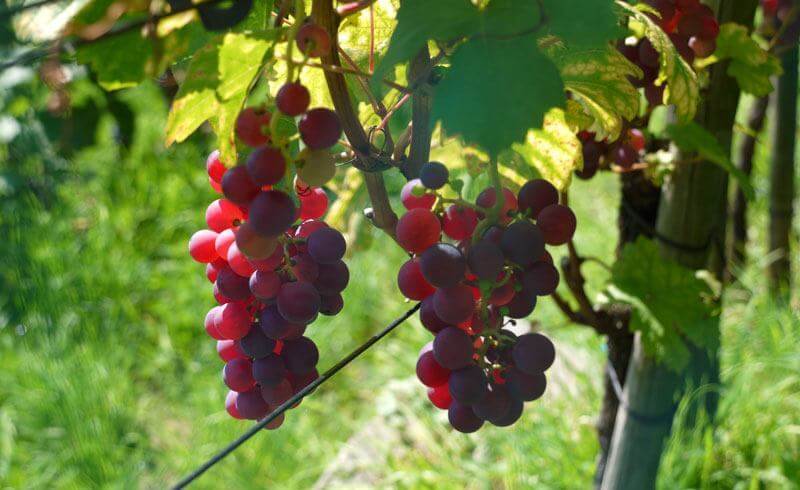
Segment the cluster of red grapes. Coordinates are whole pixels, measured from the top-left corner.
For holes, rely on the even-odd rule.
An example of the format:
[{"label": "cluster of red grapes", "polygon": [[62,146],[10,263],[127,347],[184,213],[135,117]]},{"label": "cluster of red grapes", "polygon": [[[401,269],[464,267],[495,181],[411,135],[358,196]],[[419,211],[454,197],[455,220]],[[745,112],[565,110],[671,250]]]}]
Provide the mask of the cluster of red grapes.
[{"label": "cluster of red grapes", "polygon": [[578,136],[582,144],[584,166],[582,170],[576,171],[576,176],[585,180],[591,179],[602,168],[609,168],[611,164],[616,164],[624,171],[631,170],[637,162],[641,161],[646,145],[646,139],[644,134],[640,129],[632,128],[625,131],[623,137],[613,143],[609,143],[608,140],[597,141],[595,132],[582,131]]},{"label": "cluster of red grapes", "polygon": [[[682,57],[690,64],[697,58],[705,58],[712,55],[716,49],[716,40],[720,31],[719,25],[710,7],[701,4],[699,0],[647,0],[648,4],[658,11],[659,16],[652,15],[655,21],[667,33]],[[663,103],[665,85],[657,86],[655,83],[659,76],[660,55],[651,42],[644,37],[635,44],[620,43],[617,49],[644,72],[643,78],[631,80],[636,87],[644,88],[645,96],[652,107]]]},{"label": "cluster of red grapes", "polygon": [[[230,390],[226,399],[226,410],[236,419],[261,419],[317,378],[318,349],[312,340],[304,336],[306,329],[319,315],[337,315],[343,308],[342,292],[349,282],[349,271],[342,259],[346,250],[344,236],[321,220],[328,208],[328,198],[321,186],[334,176],[335,168],[330,148],[338,142],[342,130],[338,116],[327,108],[308,109],[310,97],[307,89],[299,82],[288,82],[280,89],[274,104],[283,116],[299,117],[299,136],[306,148],[295,157],[290,157],[289,139],[272,137],[269,111],[252,108],[243,109],[236,121],[236,136],[251,149],[245,164],[226,169],[215,150],[208,158],[206,164],[211,186],[225,197],[213,201],[206,211],[207,229],[196,232],[189,241],[189,253],[197,261],[206,264],[206,276],[214,285],[214,295],[218,304],[206,314],[205,329],[217,342],[218,353],[224,362],[223,381]],[[283,424],[282,414],[266,427],[272,429]],[[286,161],[292,161],[298,176],[292,179]]]},{"label": "cluster of red grapes", "polygon": [[523,403],[541,398],[546,386],[545,372],[555,360],[555,350],[552,343],[542,334],[527,334],[519,337],[504,327],[504,317],[519,319],[529,316],[536,306],[538,297],[553,294],[561,278],[544,246],[565,244],[573,237],[577,219],[569,208],[560,204],[558,191],[547,180],[528,181],[516,195],[506,187],[498,198],[495,188],[486,188],[478,197],[475,204],[455,199],[449,206],[438,192],[449,180],[448,168],[437,162],[429,162],[423,167],[420,177],[407,183],[400,194],[407,211],[398,221],[396,235],[398,243],[413,256],[398,271],[398,287],[405,297],[421,302],[420,317],[422,323],[436,338],[421,350],[416,373],[428,390],[428,398],[438,408],[448,410],[449,422],[456,430],[467,433],[476,431],[487,421],[497,426],[510,426],[522,415]]}]

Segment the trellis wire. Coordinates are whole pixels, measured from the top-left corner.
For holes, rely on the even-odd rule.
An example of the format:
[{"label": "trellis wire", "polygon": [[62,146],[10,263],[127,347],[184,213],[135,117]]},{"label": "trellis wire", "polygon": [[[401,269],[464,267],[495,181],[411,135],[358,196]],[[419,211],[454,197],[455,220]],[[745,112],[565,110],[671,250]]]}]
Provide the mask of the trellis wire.
[{"label": "trellis wire", "polygon": [[196,469],[182,479],[171,488],[176,489],[183,489],[202,475],[217,463],[226,457],[259,432],[267,425],[285,412],[331,378],[339,371],[366,351],[413,315],[420,307],[422,303],[418,303],[406,312],[334,365],[315,380],[273,411],[263,419],[254,425],[243,434],[214,455]]}]

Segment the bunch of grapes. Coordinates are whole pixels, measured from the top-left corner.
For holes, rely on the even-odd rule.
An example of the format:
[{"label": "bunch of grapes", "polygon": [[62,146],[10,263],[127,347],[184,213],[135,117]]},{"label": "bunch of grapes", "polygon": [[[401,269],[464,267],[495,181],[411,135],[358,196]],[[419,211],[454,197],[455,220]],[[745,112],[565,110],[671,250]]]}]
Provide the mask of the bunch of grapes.
[{"label": "bunch of grapes", "polygon": [[[696,58],[705,58],[712,55],[716,49],[716,40],[721,29],[710,7],[701,4],[699,0],[648,0],[647,3],[657,11],[659,15],[650,14],[658,24],[669,36],[683,59],[692,64]],[[621,42],[618,47],[621,53],[645,72],[643,78],[631,80],[636,86],[644,89],[647,100],[653,106],[660,105],[663,101],[665,86],[655,84],[659,74],[660,55],[651,42],[644,38],[633,44]]]},{"label": "bunch of grapes", "polygon": [[[312,340],[304,336],[306,329],[319,315],[337,315],[343,308],[342,292],[349,282],[349,271],[342,259],[346,250],[344,236],[321,220],[328,208],[328,197],[320,186],[332,178],[335,170],[330,148],[337,143],[342,131],[336,113],[322,108],[308,110],[309,92],[300,82],[288,82],[277,93],[275,105],[284,116],[299,117],[299,136],[306,148],[292,157],[289,139],[270,130],[271,112],[250,107],[241,112],[236,123],[237,138],[251,149],[244,165],[225,168],[216,151],[208,157],[206,164],[212,188],[225,195],[209,204],[205,216],[208,229],[196,232],[189,241],[189,253],[197,261],[206,264],[206,274],[218,303],[206,315],[205,330],[217,343],[218,352],[224,363],[223,380],[229,389],[225,405],[229,414],[236,419],[261,419],[317,378],[318,349]],[[266,427],[275,429],[284,422],[281,415]],[[288,162],[292,162],[298,176],[292,177]]]},{"label": "bunch of grapes", "polygon": [[565,244],[573,237],[577,219],[568,207],[560,204],[558,191],[546,180],[534,180],[526,183],[517,194],[504,187],[499,197],[494,187],[482,191],[474,204],[459,200],[446,200],[438,191],[450,180],[447,168],[439,162],[430,162],[423,167],[420,178],[407,183],[400,196],[407,211],[399,220],[396,229],[397,242],[413,256],[398,271],[398,286],[404,297],[421,302],[420,317],[422,323],[436,338],[421,351],[416,373],[428,390],[428,398],[438,408],[448,410],[449,421],[456,430],[467,433],[476,431],[487,421],[497,426],[510,426],[522,415],[523,403],[541,398],[546,386],[545,372],[555,360],[555,350],[552,343],[540,333],[518,336],[504,327],[504,318],[521,319],[533,313],[539,297],[553,294],[561,278],[544,246]]},{"label": "bunch of grapes", "polygon": [[646,139],[644,134],[640,129],[631,128],[623,133],[623,137],[613,143],[609,143],[607,140],[597,141],[595,132],[583,131],[577,135],[582,143],[583,160],[584,162],[583,169],[575,172],[578,177],[585,180],[591,179],[602,168],[609,168],[612,163],[624,171],[631,170],[637,162],[641,161],[646,145]]}]

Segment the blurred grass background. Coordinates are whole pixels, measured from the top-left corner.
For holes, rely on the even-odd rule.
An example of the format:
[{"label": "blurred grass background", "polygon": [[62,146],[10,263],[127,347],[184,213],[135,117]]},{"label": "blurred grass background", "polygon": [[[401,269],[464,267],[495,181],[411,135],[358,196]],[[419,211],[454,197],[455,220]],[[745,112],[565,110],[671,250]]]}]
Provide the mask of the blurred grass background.
[{"label": "blurred grass background", "polygon": [[[201,324],[213,300],[203,267],[190,260],[185,246],[192,231],[204,226],[204,209],[215,196],[208,186],[204,165],[209,142],[201,135],[168,150],[162,144],[166,105],[158,87],[149,83],[108,100],[88,83],[74,94],[71,139],[89,138],[90,144],[66,146],[53,139],[66,129],[34,108],[42,94],[34,82],[2,86],[3,111],[20,123],[15,137],[0,144],[0,397],[0,488],[162,488],[184,475],[248,427],[226,415],[220,361]],[[528,405],[521,421],[507,430],[489,427],[470,437],[451,432],[413,377],[418,349],[431,338],[416,320],[403,326],[288,414],[282,429],[259,435],[200,479],[196,488],[440,488],[590,488],[598,446],[593,425],[600,403],[604,344],[590,332],[568,324],[546,300],[533,316],[558,343],[561,373],[540,402]],[[761,151],[754,182],[760,194],[752,212],[754,262],[726,296],[722,358],[724,383],[718,425],[686,428],[679,420],[662,464],[660,488],[800,488],[800,319],[797,311],[774,303],[763,282],[767,160]],[[321,368],[328,367],[407,308],[395,286],[395,273],[404,255],[381,235],[369,230],[373,245],[348,257],[352,277],[343,314],[315,322],[308,331],[321,348]],[[588,183],[577,182],[572,198],[579,216],[578,247],[583,252],[612,262],[615,245],[617,181],[605,174]],[[129,108],[133,124],[127,131],[111,115],[114,103]],[[595,293],[606,278],[603,267],[587,265]],[[119,145],[127,133],[131,146]]]}]

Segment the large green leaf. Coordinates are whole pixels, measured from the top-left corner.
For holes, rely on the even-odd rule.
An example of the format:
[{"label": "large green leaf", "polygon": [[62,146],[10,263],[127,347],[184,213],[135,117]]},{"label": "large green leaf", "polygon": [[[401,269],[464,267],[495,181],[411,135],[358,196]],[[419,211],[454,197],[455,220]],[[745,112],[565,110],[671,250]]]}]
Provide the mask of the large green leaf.
[{"label": "large green leaf", "polygon": [[750,36],[746,27],[733,23],[722,24],[717,42],[717,50],[709,61],[713,62],[729,60],[727,73],[736,79],[741,89],[756,96],[765,96],[772,92],[773,88],[771,77],[782,74],[782,69],[779,59],[761,47],[757,41]]},{"label": "large green leaf", "polygon": [[702,274],[683,267],[676,262],[663,257],[655,242],[640,237],[634,244],[627,245],[612,269],[611,286],[607,289],[614,299],[630,304],[634,312],[630,325],[631,330],[641,332],[645,350],[674,370],[684,369],[690,357],[686,342],[701,348],[714,348],[718,341],[718,313],[714,303],[710,300],[714,292],[702,278]]},{"label": "large green leaf", "polygon": [[666,127],[664,136],[669,139],[682,150],[686,152],[695,152],[702,157],[726,170],[736,179],[739,186],[747,198],[752,200],[755,196],[755,192],[749,177],[733,164],[728,154],[713,134],[695,122],[689,122],[681,124],[671,124]]},{"label": "large green leaf", "polygon": [[560,190],[564,190],[569,186],[574,171],[583,167],[582,145],[576,134],[575,128],[570,126],[566,121],[564,110],[556,108],[549,111],[545,117],[542,129],[533,130],[529,132],[524,143],[514,145],[513,149],[524,158],[527,163],[535,168],[540,176],[549,181]]},{"label": "large green leaf", "polygon": [[625,120],[631,120],[638,116],[640,108],[640,92],[630,83],[630,77],[638,78],[642,76],[641,70],[610,45],[602,48],[576,49],[569,48],[565,49],[555,48],[549,52],[558,66],[566,88],[574,95],[574,99],[583,106],[587,114],[593,118],[595,123],[593,129],[598,135],[598,139],[607,138],[612,141],[618,139]]},{"label": "large green leaf", "polygon": [[389,73],[394,66],[410,59],[430,40],[446,41],[458,39],[476,31],[479,25],[479,10],[468,0],[437,0],[433,2],[426,0],[403,0],[397,14],[397,26],[391,37],[388,49],[376,68],[374,75],[374,80],[381,80]]},{"label": "large green leaf", "polygon": [[80,63],[89,65],[97,76],[98,82],[105,90],[116,90],[137,85],[147,76],[149,63],[153,53],[153,41],[143,37],[136,31],[127,33],[109,38],[105,40],[88,44],[77,51],[77,59]]},{"label": "large green leaf", "polygon": [[221,83],[218,88],[218,93],[223,100],[227,100],[248,90],[252,82],[262,68],[265,56],[269,51],[280,34],[280,30],[271,30],[258,35],[241,33],[229,33],[224,35],[219,53],[219,71]]},{"label": "large green leaf", "polygon": [[175,142],[182,142],[187,138],[201,125],[215,114],[218,109],[216,90],[220,84],[218,67],[219,63],[219,44],[213,41],[194,54],[188,68],[185,80],[180,86],[171,108],[166,125],[166,144],[170,145]]},{"label": "large green leaf", "polygon": [[645,13],[622,1],[617,1],[618,5],[627,11],[632,18],[643,26],[644,34],[660,54],[660,74],[657,84],[667,83],[667,90],[665,96],[668,103],[675,106],[675,113],[680,120],[685,121],[693,119],[699,102],[699,88],[697,76],[694,71],[679,54],[669,36]]},{"label": "large green leaf", "polygon": [[[545,10],[547,23],[546,28],[549,33],[560,38],[568,45],[574,47],[600,46],[611,40],[621,37],[623,33],[619,26],[619,17],[611,0],[541,0]],[[537,3],[532,1],[528,3]]]},{"label": "large green leaf", "polygon": [[461,45],[452,56],[452,66],[436,89],[432,114],[434,118],[441,121],[448,134],[460,134],[467,143],[478,145],[495,157],[516,142],[522,142],[530,129],[541,128],[546,113],[554,107],[563,107],[565,102],[564,87],[556,66],[540,51],[532,37],[509,39],[475,38]]}]

